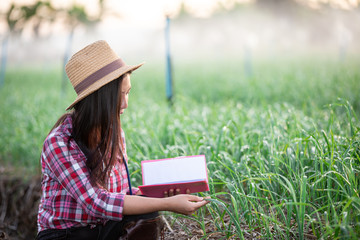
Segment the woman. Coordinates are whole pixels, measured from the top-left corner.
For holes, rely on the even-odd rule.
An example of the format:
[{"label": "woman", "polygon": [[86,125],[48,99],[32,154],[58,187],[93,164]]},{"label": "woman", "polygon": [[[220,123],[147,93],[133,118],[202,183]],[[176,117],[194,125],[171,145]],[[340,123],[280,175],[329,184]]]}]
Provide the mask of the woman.
[{"label": "woman", "polygon": [[66,72],[77,94],[77,98],[66,110],[71,110],[60,118],[45,140],[41,156],[42,177],[42,193],[38,215],[38,234],[37,239],[117,239],[125,233],[126,223],[130,221],[156,217],[158,211],[171,211],[187,215],[191,214],[198,209],[208,203],[204,198],[186,194],[178,195],[171,194],[166,198],[153,198],[141,197],[138,189],[129,188],[125,139],[120,122],[120,116],[128,106],[128,98],[131,87],[130,74],[142,65],[130,66],[125,64],[115,53],[105,41],[98,41],[89,45],[73,55],[66,66]]}]

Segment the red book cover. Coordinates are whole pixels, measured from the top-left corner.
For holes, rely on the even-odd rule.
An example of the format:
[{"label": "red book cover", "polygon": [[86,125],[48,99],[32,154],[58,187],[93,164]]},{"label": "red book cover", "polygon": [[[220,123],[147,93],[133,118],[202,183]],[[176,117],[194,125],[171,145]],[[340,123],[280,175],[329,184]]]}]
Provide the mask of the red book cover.
[{"label": "red book cover", "polygon": [[141,162],[143,185],[139,187],[143,195],[150,197],[157,197],[159,198],[164,197],[164,192],[173,189],[180,189],[180,193],[184,194],[188,188],[191,193],[209,191],[207,169],[205,155],[197,155],[195,156],[187,156],[174,158],[154,160],[147,160]]}]

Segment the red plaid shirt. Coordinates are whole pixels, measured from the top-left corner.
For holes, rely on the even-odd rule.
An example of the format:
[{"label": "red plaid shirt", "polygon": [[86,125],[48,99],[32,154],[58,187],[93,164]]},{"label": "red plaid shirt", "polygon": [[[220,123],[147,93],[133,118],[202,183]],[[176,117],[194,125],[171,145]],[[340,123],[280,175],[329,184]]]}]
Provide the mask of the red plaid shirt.
[{"label": "red plaid shirt", "polygon": [[[42,194],[39,207],[38,218],[38,232],[47,229],[62,229],[104,223],[108,220],[121,220],[122,217],[124,197],[128,190],[128,183],[125,165],[119,162],[112,169],[108,183],[108,190],[103,189],[95,186],[90,183],[90,175],[89,170],[86,165],[86,157],[71,136],[72,128],[72,120],[69,115],[62,124],[51,132],[44,141],[43,149],[41,155],[42,177]],[[123,131],[122,133],[125,157],[127,160],[125,145],[125,139]]]}]

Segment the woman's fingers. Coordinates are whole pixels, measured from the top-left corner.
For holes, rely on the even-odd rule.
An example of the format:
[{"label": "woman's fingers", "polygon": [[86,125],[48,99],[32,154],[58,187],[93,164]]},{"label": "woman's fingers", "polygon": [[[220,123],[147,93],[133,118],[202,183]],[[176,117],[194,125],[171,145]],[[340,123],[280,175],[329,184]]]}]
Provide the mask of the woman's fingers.
[{"label": "woman's fingers", "polygon": [[195,196],[196,195],[180,194],[182,195],[177,195],[170,198],[169,199],[171,203],[171,207],[170,211],[171,211],[186,215],[190,215],[192,214],[201,207],[207,204],[209,202],[207,201],[203,197]]},{"label": "woman's fingers", "polygon": [[[173,190],[175,189],[169,189],[169,191],[164,191],[164,197],[169,197],[181,194],[181,191],[178,187],[177,189]],[[188,188],[186,191],[186,194],[190,194],[190,190]]]}]

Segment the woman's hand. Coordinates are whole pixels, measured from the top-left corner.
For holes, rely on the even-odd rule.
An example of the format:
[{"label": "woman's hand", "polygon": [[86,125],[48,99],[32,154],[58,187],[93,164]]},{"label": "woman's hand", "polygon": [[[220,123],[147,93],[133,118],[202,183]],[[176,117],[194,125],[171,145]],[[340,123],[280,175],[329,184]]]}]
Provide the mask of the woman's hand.
[{"label": "woman's hand", "polygon": [[174,196],[163,198],[157,198],[145,197],[134,195],[124,195],[123,215],[135,215],[148,213],[156,211],[170,211],[186,215],[190,215],[192,214],[201,207],[210,202],[205,200],[208,198],[199,197],[194,195],[186,194],[180,194]]},{"label": "woman's hand", "polygon": [[177,195],[164,199],[167,203],[166,205],[168,209],[166,210],[186,215],[190,215],[192,214],[201,207],[210,202],[205,200],[207,199],[206,198],[200,197],[194,195],[184,194],[179,194],[181,195]]}]

